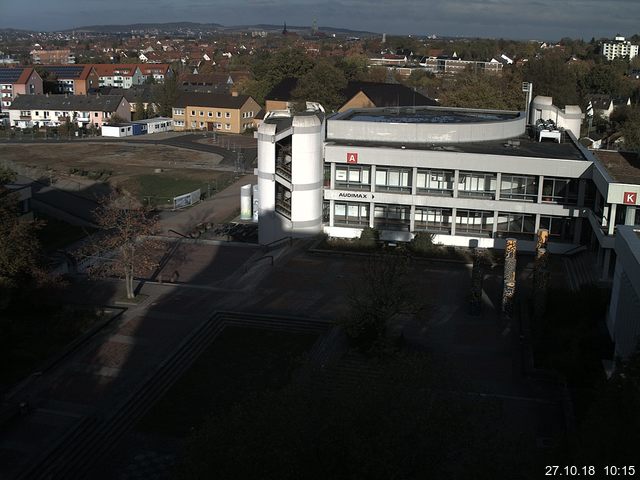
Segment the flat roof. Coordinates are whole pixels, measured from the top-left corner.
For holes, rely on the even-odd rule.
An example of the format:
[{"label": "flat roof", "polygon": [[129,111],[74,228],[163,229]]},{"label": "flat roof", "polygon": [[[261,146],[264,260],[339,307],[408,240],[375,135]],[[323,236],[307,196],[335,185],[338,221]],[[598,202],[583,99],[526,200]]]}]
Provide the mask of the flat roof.
[{"label": "flat roof", "polygon": [[640,184],[640,156],[635,152],[606,151],[598,150],[593,150],[594,154],[605,168],[615,182],[619,183],[636,184]]},{"label": "flat roof", "polygon": [[389,108],[363,110],[357,109],[348,111],[345,115],[333,120],[340,120],[370,122],[397,123],[429,123],[433,124],[466,123],[477,123],[503,121],[515,119],[520,116],[520,112],[507,112],[458,109],[451,109],[439,107],[434,108],[426,107],[387,107]]},{"label": "flat roof", "polygon": [[443,144],[423,143],[408,143],[400,144],[396,142],[362,142],[347,140],[327,140],[326,145],[336,145],[391,148],[400,149],[469,153],[484,155],[496,155],[521,156],[539,158],[553,158],[588,161],[577,146],[570,140],[560,143],[550,140],[536,141],[524,135],[513,139]]}]

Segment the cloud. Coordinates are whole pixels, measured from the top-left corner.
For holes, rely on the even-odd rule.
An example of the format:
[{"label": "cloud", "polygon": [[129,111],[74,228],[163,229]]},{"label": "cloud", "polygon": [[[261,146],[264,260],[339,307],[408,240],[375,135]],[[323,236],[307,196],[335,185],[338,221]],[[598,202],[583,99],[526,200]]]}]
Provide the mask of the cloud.
[{"label": "cloud", "polygon": [[0,0],[0,26],[17,28],[56,29],[95,24],[117,24],[182,21],[211,22],[229,25],[268,23],[279,24],[285,21],[290,25],[310,25],[314,19],[321,25],[398,34],[427,34],[479,36],[515,38],[541,38],[558,39],[565,36],[581,38],[612,36],[618,32],[628,35],[638,32],[637,20],[640,16],[640,0],[607,0],[605,16],[603,0],[377,0],[324,0],[245,0],[111,0],[107,2],[100,0],[57,0],[53,2],[43,2],[35,9],[23,0]]}]

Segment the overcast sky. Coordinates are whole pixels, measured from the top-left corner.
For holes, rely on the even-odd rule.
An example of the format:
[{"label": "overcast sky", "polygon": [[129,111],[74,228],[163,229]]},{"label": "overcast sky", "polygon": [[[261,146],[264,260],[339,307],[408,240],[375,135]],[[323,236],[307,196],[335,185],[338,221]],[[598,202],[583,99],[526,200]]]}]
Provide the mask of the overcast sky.
[{"label": "overcast sky", "polygon": [[26,0],[0,0],[0,28],[18,28],[44,31],[66,29],[87,25],[187,21],[220,23],[227,26],[259,23],[301,25],[311,25],[315,18],[319,26],[330,26],[392,34],[425,34],[474,36],[500,38],[556,40],[566,36],[574,38],[611,37],[618,33],[628,36],[640,32],[640,0],[357,0],[78,0],[56,0],[31,2]]}]

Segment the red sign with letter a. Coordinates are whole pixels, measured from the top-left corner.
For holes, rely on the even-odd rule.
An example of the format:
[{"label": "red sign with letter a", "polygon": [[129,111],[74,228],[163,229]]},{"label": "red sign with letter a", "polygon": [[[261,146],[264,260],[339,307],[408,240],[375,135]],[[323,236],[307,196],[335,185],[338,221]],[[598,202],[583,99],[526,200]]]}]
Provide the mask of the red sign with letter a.
[{"label": "red sign with letter a", "polygon": [[628,205],[636,205],[637,201],[637,193],[633,192],[624,192],[623,204]]},{"label": "red sign with letter a", "polygon": [[352,164],[357,164],[358,162],[358,153],[347,153],[347,163]]}]

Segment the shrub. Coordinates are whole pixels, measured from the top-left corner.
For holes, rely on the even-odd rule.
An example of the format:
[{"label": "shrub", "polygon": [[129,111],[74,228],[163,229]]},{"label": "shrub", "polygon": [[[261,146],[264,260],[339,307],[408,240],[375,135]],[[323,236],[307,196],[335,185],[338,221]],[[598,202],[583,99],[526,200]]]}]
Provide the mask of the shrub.
[{"label": "shrub", "polygon": [[367,227],[362,230],[358,243],[360,247],[369,248],[376,248],[379,240],[379,232],[375,229]]},{"label": "shrub", "polygon": [[418,232],[412,240],[410,244],[410,248],[413,252],[421,254],[429,253],[434,249],[433,238],[433,234],[425,232]]}]

